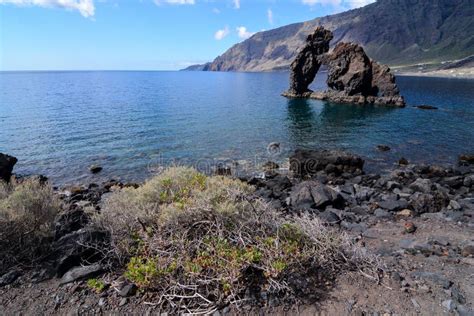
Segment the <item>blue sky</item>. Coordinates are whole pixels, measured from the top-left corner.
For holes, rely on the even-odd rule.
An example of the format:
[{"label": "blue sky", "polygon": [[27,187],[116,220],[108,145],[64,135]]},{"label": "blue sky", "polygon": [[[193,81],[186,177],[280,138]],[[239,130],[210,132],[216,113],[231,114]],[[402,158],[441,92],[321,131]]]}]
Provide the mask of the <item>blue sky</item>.
[{"label": "blue sky", "polygon": [[256,32],[311,19],[367,4],[375,0],[0,0],[0,70],[169,70],[180,69],[192,64],[209,61],[226,51],[230,47]]}]

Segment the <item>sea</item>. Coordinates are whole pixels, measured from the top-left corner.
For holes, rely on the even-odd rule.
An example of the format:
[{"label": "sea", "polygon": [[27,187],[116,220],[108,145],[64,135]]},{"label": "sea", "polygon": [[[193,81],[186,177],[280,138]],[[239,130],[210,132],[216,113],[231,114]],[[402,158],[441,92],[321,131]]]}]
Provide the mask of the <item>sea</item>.
[{"label": "sea", "polygon": [[[358,154],[366,158],[366,170],[389,169],[401,156],[413,163],[425,163],[447,165],[455,163],[459,154],[474,152],[474,80],[397,76],[397,83],[408,104],[405,108],[364,105],[336,104],[322,101],[284,98],[280,95],[289,85],[289,74],[284,72],[273,73],[124,71],[66,71],[62,72],[0,72],[0,152],[18,157],[14,172],[23,175],[43,174],[55,185],[68,185],[98,182],[113,179],[124,181],[142,181],[172,165],[184,165],[193,166],[204,172],[210,173],[220,166],[229,166],[239,172],[257,172],[266,161],[275,161],[284,169],[288,167],[288,158],[295,149],[339,149]],[[320,73],[311,87],[315,90],[325,89],[325,74]],[[88,170],[91,165],[103,166],[102,172],[94,175]],[[419,110],[416,105],[434,105],[438,110]],[[388,145],[392,150],[385,152],[378,151],[377,145]]]}]

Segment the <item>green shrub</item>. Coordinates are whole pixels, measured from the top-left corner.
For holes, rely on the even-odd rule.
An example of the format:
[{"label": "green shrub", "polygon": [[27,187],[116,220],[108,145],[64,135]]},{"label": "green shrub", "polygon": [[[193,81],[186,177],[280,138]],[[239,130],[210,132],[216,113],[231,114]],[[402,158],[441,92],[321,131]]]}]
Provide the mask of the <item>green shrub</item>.
[{"label": "green shrub", "polygon": [[87,286],[92,290],[98,294],[102,293],[106,288],[107,287],[106,283],[102,280],[94,278],[87,280]]},{"label": "green shrub", "polygon": [[127,189],[113,193],[104,204],[101,213],[96,219],[97,223],[111,232],[113,250],[117,256],[118,262],[126,266],[125,276],[141,288],[156,291],[161,294],[163,308],[179,307],[187,312],[200,311],[206,306],[211,311],[215,306],[239,301],[249,289],[257,287],[273,295],[292,296],[298,290],[288,284],[294,270],[305,279],[314,271],[336,271],[356,265],[373,268],[377,263],[377,258],[362,254],[345,235],[331,230],[321,225],[317,219],[308,216],[285,218],[260,199],[252,197],[254,188],[240,181],[220,176],[206,177],[192,168],[169,168],[137,189]]}]

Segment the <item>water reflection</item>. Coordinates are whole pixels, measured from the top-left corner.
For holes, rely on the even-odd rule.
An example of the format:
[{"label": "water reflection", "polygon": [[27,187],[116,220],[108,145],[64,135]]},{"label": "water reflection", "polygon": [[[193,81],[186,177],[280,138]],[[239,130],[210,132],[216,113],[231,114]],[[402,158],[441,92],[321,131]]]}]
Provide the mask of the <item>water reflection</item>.
[{"label": "water reflection", "polygon": [[329,103],[315,100],[299,99],[291,99],[287,101],[287,124],[290,140],[297,144],[305,144],[305,147],[349,147],[353,137],[359,131],[361,136],[364,137],[364,130],[370,129],[371,126],[383,120],[386,115],[398,109],[390,107],[382,107],[370,105],[350,105]]}]

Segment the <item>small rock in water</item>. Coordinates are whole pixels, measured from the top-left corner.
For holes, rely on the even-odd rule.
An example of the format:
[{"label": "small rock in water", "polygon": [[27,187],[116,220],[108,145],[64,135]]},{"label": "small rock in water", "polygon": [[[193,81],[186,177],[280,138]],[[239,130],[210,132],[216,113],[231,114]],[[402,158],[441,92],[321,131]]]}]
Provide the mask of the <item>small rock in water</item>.
[{"label": "small rock in water", "polygon": [[384,152],[389,151],[392,149],[389,146],[385,145],[378,145],[376,146],[379,151]]},{"label": "small rock in water", "polygon": [[416,108],[424,110],[437,110],[438,108],[434,106],[428,105],[419,105],[414,107],[416,107]]},{"label": "small rock in water", "polygon": [[96,165],[91,165],[89,169],[91,173],[95,174],[100,172],[104,169],[100,166]]},{"label": "small rock in water", "polygon": [[403,157],[399,159],[398,164],[401,165],[408,165],[409,163],[407,159]]},{"label": "small rock in water", "polygon": [[462,165],[470,165],[474,164],[474,154],[464,154],[459,156],[459,164]]},{"label": "small rock in water", "polygon": [[414,224],[415,223],[409,222],[408,222],[404,224],[404,228],[406,233],[413,233],[415,232],[417,228]]}]

